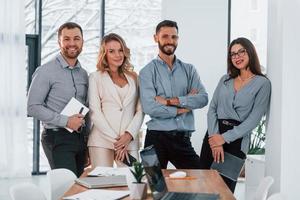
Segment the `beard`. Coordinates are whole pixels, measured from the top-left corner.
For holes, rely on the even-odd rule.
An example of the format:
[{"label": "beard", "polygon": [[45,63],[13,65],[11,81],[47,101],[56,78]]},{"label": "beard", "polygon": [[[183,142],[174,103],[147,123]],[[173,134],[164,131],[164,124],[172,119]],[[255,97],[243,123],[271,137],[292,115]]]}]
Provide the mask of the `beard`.
[{"label": "beard", "polygon": [[65,47],[67,48],[62,48],[61,51],[62,53],[65,57],[70,59],[74,59],[78,57],[82,50],[82,48],[78,48],[74,51],[69,50],[69,47]]},{"label": "beard", "polygon": [[[162,45],[158,40],[158,44],[160,51],[169,56],[174,54],[175,50],[176,50],[177,46],[172,44],[168,44]],[[168,47],[168,46],[172,46],[173,48],[173,49]]]}]

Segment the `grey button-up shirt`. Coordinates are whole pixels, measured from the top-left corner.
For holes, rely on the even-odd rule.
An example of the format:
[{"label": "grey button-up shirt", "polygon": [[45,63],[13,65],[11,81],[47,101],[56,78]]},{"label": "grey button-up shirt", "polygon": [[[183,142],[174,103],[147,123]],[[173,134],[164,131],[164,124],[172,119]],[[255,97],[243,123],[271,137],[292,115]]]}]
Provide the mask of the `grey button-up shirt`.
[{"label": "grey button-up shirt", "polygon": [[60,53],[55,58],[42,66],[38,67],[33,76],[32,82],[29,91],[28,96],[27,109],[28,115],[36,118],[42,121],[45,128],[67,127],[68,116],[62,115],[60,113],[72,97],[74,97],[82,103],[86,105],[87,98],[88,82],[88,77],[87,72],[83,69],[78,60],[75,67],[71,68]]},{"label": "grey button-up shirt", "polygon": [[[160,96],[167,98],[178,97],[180,102],[180,107],[192,110],[206,106],[208,102],[208,96],[206,91],[200,80],[200,78],[194,66],[183,62],[176,58],[173,64],[172,70],[171,71],[167,65],[159,56],[148,64],[140,71],[139,78],[141,100],[143,111],[151,117],[151,120],[146,123],[149,130],[153,130],[168,131],[172,130],[187,131],[194,131],[194,116],[192,111],[184,114],[177,115],[177,108],[173,106],[165,106],[155,101],[155,96]],[[187,95],[192,89],[196,89],[199,93],[195,95]]]}]

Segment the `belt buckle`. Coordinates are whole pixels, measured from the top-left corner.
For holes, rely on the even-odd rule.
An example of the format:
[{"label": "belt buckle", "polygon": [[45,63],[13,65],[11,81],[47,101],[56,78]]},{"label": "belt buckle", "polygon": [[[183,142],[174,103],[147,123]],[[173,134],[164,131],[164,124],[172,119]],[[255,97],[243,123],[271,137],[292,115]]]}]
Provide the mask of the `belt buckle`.
[{"label": "belt buckle", "polygon": [[226,120],[222,120],[222,123],[225,125],[229,126],[233,126],[234,125]]}]

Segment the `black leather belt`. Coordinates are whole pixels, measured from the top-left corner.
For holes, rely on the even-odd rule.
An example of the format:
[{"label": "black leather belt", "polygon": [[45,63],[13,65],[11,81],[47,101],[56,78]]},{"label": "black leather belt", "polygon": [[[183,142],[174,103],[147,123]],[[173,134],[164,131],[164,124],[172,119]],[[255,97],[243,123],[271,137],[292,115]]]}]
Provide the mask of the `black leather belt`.
[{"label": "black leather belt", "polygon": [[62,131],[66,131],[66,129],[64,128],[47,128],[44,130],[49,131],[58,132]]},{"label": "black leather belt", "polygon": [[172,136],[187,137],[191,137],[192,133],[188,131],[175,131],[177,130],[169,131],[159,131],[155,130],[151,131],[152,130],[148,131],[152,134],[167,134]]},{"label": "black leather belt", "polygon": [[238,121],[234,120],[220,119],[219,120],[220,122],[225,125],[230,126],[237,126],[241,123]]}]

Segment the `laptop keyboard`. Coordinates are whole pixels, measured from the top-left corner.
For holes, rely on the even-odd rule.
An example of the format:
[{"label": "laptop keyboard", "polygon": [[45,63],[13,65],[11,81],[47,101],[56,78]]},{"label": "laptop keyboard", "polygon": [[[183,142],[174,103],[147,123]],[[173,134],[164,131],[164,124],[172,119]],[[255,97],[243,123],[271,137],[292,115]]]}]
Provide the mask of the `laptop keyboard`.
[{"label": "laptop keyboard", "polygon": [[219,199],[219,195],[213,194],[190,193],[172,192],[168,192],[166,196],[164,196],[163,200],[215,200]]}]

